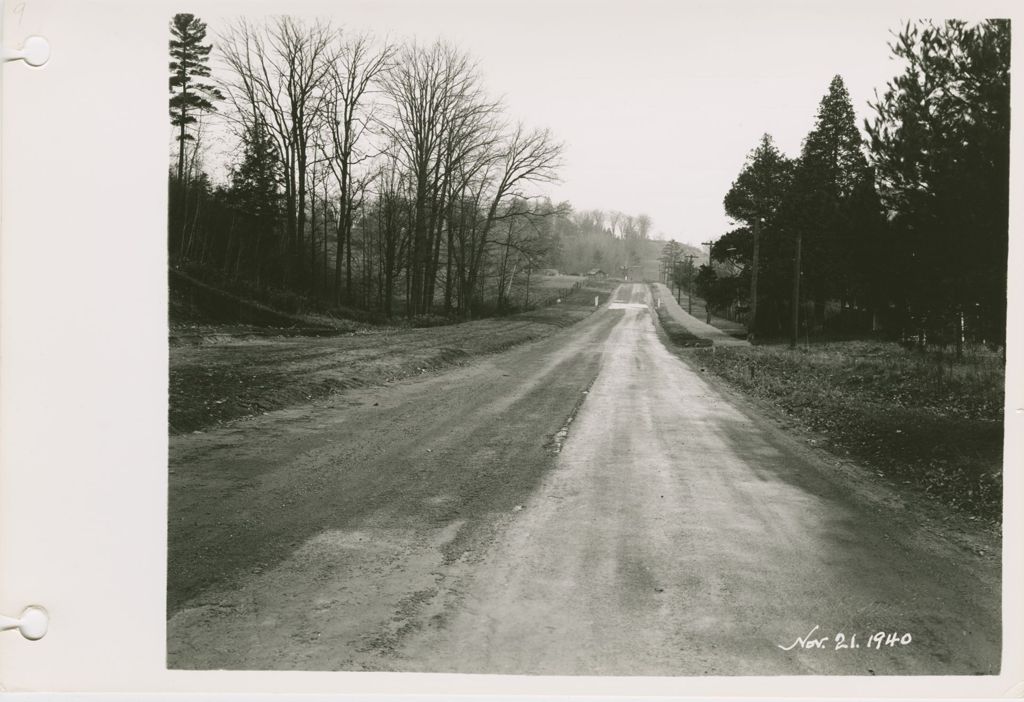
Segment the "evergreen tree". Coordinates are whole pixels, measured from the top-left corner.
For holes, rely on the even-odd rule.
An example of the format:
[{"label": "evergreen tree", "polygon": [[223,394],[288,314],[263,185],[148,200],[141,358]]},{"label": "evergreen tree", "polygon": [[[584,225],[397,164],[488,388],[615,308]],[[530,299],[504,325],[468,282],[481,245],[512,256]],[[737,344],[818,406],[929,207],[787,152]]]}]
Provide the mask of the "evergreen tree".
[{"label": "evergreen tree", "polygon": [[726,263],[731,267],[749,273],[749,268],[752,261],[752,250],[753,240],[751,228],[744,226],[739,226],[725,233],[714,242],[711,249],[711,260],[715,262]]},{"label": "evergreen tree", "polygon": [[742,170],[726,195],[723,203],[726,214],[733,219],[752,226],[756,219],[761,218],[763,224],[768,225],[774,217],[788,186],[792,163],[779,151],[770,135],[764,134],[755,149],[749,154]]},{"label": "evergreen tree", "polygon": [[[789,187],[793,164],[779,151],[770,135],[765,134],[756,148],[749,154],[743,169],[724,198],[724,209],[728,216],[747,225],[746,229],[737,230],[736,236],[749,232],[751,236],[750,313],[748,328],[752,333],[776,328],[779,302],[777,286],[779,270],[777,214]],[[747,248],[739,244],[736,248]],[[768,309],[772,314],[765,314]],[[773,324],[771,317],[776,318]]]},{"label": "evergreen tree", "polygon": [[888,248],[894,258],[899,299],[913,325],[924,334],[953,336],[958,344],[965,332],[994,344],[1005,343],[1006,285],[1009,193],[1010,25],[1008,20],[991,20],[972,25],[962,21],[909,23],[890,47],[905,71],[889,82],[883,95],[872,105],[878,116],[866,125],[871,138],[871,155],[883,204],[890,214],[892,239]]},{"label": "evergreen tree", "polygon": [[887,240],[888,227],[877,191],[873,168],[869,166],[849,197],[842,204],[840,209],[839,248],[838,259],[841,263],[836,282],[841,302],[850,302],[864,313],[859,320],[851,320],[857,327],[852,331],[863,331],[868,325],[875,331],[879,313],[883,312],[892,299],[894,270]]},{"label": "evergreen tree", "polygon": [[252,279],[259,285],[262,281],[266,265],[278,258],[282,248],[281,243],[276,240],[277,224],[281,214],[280,175],[277,170],[279,162],[274,139],[263,125],[258,122],[248,130],[243,139],[244,150],[242,160],[233,170],[231,187],[232,205],[244,218],[250,239],[241,250],[245,251],[251,260]]},{"label": "evergreen tree", "polygon": [[278,161],[275,143],[272,137],[260,123],[256,123],[243,137],[243,152],[242,161],[232,170],[232,189],[235,194],[238,206],[247,213],[255,217],[275,217],[278,213],[280,197],[278,187],[280,178],[277,172]]},{"label": "evergreen tree", "polygon": [[793,260],[791,314],[795,315],[801,293],[800,286],[805,285],[807,297],[814,300],[818,324],[823,321],[825,301],[829,299],[849,299],[858,275],[855,262],[861,258],[859,247],[861,232],[856,230],[856,224],[866,218],[858,209],[872,207],[872,201],[864,191],[869,175],[862,141],[849,95],[842,78],[837,75],[831,80],[828,91],[819,104],[814,127],[805,139],[795,170],[783,217],[788,236],[793,240]]},{"label": "evergreen tree", "polygon": [[172,94],[169,103],[171,123],[179,129],[177,137],[179,144],[177,175],[179,183],[184,181],[185,142],[194,138],[187,131],[186,126],[196,122],[196,113],[215,111],[212,100],[223,99],[220,91],[213,85],[198,81],[211,75],[207,62],[213,45],[203,44],[206,36],[206,24],[191,14],[180,13],[175,15],[171,23],[170,53],[171,57],[169,86]]}]

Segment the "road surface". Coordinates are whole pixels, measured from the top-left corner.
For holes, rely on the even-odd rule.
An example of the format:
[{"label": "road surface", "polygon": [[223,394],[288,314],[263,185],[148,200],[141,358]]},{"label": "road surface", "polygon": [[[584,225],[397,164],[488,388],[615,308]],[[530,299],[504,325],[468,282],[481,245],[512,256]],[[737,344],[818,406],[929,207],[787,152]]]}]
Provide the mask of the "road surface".
[{"label": "road surface", "polygon": [[908,505],[901,511],[875,485],[813,452],[664,346],[653,321],[646,285],[623,285],[607,307],[556,335],[436,376],[369,389],[200,434],[171,437],[168,662],[171,668],[212,668],[653,675],[832,674],[973,674],[998,672],[1000,658],[999,549],[976,552],[936,531]]}]

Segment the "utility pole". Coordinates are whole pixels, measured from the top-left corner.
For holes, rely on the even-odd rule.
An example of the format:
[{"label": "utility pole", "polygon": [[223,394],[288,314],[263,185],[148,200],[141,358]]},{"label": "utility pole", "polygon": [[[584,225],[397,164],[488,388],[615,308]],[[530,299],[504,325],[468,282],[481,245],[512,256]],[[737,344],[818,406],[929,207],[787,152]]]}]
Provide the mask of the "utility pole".
[{"label": "utility pole", "polygon": [[[705,316],[707,325],[711,323],[711,314],[710,303],[706,295],[704,300],[705,308]],[[706,241],[701,244],[708,246],[708,267],[711,268],[712,264],[712,250],[714,243],[713,241]]]},{"label": "utility pole", "polygon": [[714,242],[712,241],[706,241],[701,244],[708,246],[708,265],[711,266],[711,261],[712,249]]},{"label": "utility pole", "polygon": [[687,273],[687,283],[688,305],[688,314],[692,315],[692,293],[693,259],[697,257],[693,254],[688,254],[684,257],[688,260]]}]

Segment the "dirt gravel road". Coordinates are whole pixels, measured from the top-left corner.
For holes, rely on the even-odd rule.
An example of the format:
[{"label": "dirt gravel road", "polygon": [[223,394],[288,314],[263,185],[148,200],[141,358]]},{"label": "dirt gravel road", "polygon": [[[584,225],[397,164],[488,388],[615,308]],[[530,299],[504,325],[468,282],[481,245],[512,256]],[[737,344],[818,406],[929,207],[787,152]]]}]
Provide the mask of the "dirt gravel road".
[{"label": "dirt gravel road", "polygon": [[887,499],[867,481],[824,460],[665,348],[653,323],[645,285],[620,287],[609,307],[551,337],[445,374],[373,389],[223,427],[207,434],[172,437],[171,464],[168,661],[171,668],[213,668],[649,675],[995,673],[1000,660],[999,545],[975,553]]}]

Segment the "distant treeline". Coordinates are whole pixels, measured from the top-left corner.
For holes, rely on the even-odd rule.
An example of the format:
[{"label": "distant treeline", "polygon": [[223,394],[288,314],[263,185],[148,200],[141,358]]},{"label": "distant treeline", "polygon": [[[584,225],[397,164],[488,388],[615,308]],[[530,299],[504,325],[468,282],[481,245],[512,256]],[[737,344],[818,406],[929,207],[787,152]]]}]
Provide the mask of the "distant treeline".
[{"label": "distant treeline", "polygon": [[816,334],[859,334],[875,331],[945,346],[971,340],[997,347],[1005,344],[1009,186],[1009,95],[1010,21],[992,20],[973,24],[960,21],[909,23],[890,46],[903,70],[873,102],[874,118],[865,122],[867,141],[860,134],[847,91],[840,76],[833,78],[799,156],[791,159],[779,152],[768,134],[762,138],[724,199],[725,211],[739,225],[712,244],[714,266],[701,269],[694,278],[700,293],[720,309],[740,307],[756,334],[771,337]]},{"label": "distant treeline", "polygon": [[[574,213],[569,205],[537,197],[534,189],[557,178],[563,149],[548,131],[509,122],[500,104],[487,96],[472,59],[449,44],[392,44],[283,16],[255,25],[240,19],[221,35],[215,46],[225,68],[214,76],[208,66],[213,43],[206,44],[206,24],[192,15],[178,14],[171,23],[170,117],[178,140],[169,174],[169,252],[172,265],[254,284],[259,289],[285,290],[316,307],[369,309],[385,317],[440,314],[463,317],[509,310],[513,279],[543,268],[581,274],[596,269],[619,274],[653,255],[649,244],[650,218],[595,211]],[[227,183],[213,184],[204,161],[211,125],[227,129],[239,145]]]}]

